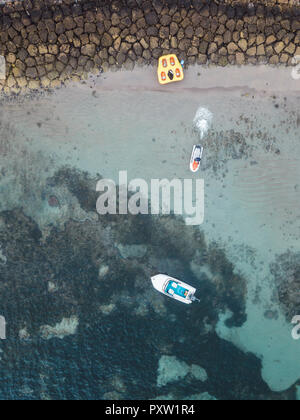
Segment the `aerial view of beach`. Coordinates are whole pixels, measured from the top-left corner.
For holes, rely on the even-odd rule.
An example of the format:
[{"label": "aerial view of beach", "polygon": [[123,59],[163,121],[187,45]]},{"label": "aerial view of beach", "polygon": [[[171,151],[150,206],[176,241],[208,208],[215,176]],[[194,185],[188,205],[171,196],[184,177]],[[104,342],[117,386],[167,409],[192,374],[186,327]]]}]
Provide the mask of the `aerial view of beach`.
[{"label": "aerial view of beach", "polygon": [[104,414],[136,418],[148,414],[199,415],[202,401],[237,400],[300,400],[300,0],[1,0],[0,9],[0,400],[99,400]]}]

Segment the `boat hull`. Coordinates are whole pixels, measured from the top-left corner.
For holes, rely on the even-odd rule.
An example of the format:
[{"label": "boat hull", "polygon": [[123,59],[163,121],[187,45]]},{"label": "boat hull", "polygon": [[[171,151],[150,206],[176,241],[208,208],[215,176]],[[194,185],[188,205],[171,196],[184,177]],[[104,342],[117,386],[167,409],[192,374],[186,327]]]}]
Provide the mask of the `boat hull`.
[{"label": "boat hull", "polygon": [[[194,173],[198,172],[200,168],[203,154],[203,147],[200,145],[194,145],[191,157],[190,164],[190,170]],[[201,159],[199,163],[195,167],[195,157],[199,157]],[[200,149],[200,153],[198,150],[196,149]],[[197,156],[196,155],[197,153]]]},{"label": "boat hull", "polygon": [[[151,276],[151,280],[154,288],[161,293],[169,297],[186,304],[190,304],[193,303],[193,298],[196,292],[195,288],[179,280],[166,275],[160,274],[157,275],[152,277]],[[165,292],[165,288],[166,286],[170,281],[173,282],[177,283],[179,287],[187,290],[189,294],[185,297],[179,296],[175,294],[171,295],[169,293]]]}]

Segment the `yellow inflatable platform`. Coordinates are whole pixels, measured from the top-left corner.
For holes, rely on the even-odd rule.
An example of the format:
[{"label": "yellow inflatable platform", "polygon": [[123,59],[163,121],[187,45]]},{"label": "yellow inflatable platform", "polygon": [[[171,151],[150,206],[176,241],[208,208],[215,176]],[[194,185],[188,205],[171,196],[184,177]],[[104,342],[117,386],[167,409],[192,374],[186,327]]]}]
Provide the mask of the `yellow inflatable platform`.
[{"label": "yellow inflatable platform", "polygon": [[160,57],[158,65],[158,79],[160,84],[163,85],[176,82],[182,81],[184,78],[184,73],[183,68],[179,60],[175,54],[171,54],[164,56]]}]

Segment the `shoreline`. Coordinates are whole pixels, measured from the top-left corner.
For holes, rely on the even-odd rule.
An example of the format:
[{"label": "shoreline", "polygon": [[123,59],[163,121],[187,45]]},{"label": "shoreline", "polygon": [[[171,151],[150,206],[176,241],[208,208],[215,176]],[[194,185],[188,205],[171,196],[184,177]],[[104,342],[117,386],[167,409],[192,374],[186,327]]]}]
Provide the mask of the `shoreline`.
[{"label": "shoreline", "polygon": [[[169,85],[163,95],[173,112],[169,113],[161,100],[162,96],[152,71],[116,72],[56,91],[54,95],[20,103],[6,102],[2,109],[2,117],[8,126],[2,127],[3,137],[8,139],[1,164],[6,173],[1,211],[13,211],[22,201],[24,214],[36,223],[46,240],[52,226],[63,232],[66,222],[73,220],[81,223],[85,220],[93,227],[94,215],[86,211],[64,185],[54,185],[48,182],[65,165],[95,178],[98,173],[105,178],[116,179],[119,169],[128,168],[129,177],[149,180],[153,177],[183,179],[191,175],[187,164],[194,139],[189,131],[198,106],[206,106],[214,115],[212,131],[205,143],[205,152],[202,175],[206,183],[206,219],[201,228],[208,244],[217,243],[234,267],[234,272],[247,280],[246,308],[247,320],[241,327],[230,328],[224,324],[222,315],[216,331],[220,339],[228,341],[247,355],[254,354],[261,365],[258,370],[263,379],[273,392],[293,392],[295,382],[299,383],[300,373],[297,367],[298,343],[292,341],[290,324],[286,320],[278,297],[274,298],[277,288],[269,267],[290,249],[295,252],[298,243],[299,221],[297,202],[300,194],[294,188],[299,178],[297,120],[298,82],[290,78],[290,69],[271,69],[267,66],[262,67],[258,75],[255,67],[250,66],[239,71],[239,84],[246,88],[234,87],[238,80],[227,78],[227,91],[218,87],[220,72],[230,74],[230,69],[209,69],[199,78],[195,67],[194,77],[189,77],[181,84]],[[206,278],[214,284],[218,280],[196,254],[190,265],[190,271],[200,283]],[[50,207],[48,201],[48,196],[56,197],[61,207]],[[170,233],[178,230],[177,222]],[[136,110],[142,110],[137,119]],[[211,161],[218,165],[215,171]],[[28,195],[28,185],[33,193]]]},{"label": "shoreline", "polygon": [[200,1],[143,2],[139,8],[135,1],[115,1],[108,7],[98,0],[75,2],[71,0],[65,0],[61,3],[41,0],[33,2],[27,1],[10,3],[0,6],[3,16],[0,26],[0,52],[6,59],[6,79],[0,82],[0,91],[6,95],[58,88],[67,83],[87,79],[89,74],[99,75],[106,71],[132,70],[136,67],[156,66],[158,57],[165,54],[174,53],[191,69],[197,64],[205,67],[221,67],[266,64],[276,67],[289,67],[295,65],[294,57],[300,56],[300,9],[299,4],[285,0],[251,3],[251,7],[241,2],[232,2],[224,3]]}]

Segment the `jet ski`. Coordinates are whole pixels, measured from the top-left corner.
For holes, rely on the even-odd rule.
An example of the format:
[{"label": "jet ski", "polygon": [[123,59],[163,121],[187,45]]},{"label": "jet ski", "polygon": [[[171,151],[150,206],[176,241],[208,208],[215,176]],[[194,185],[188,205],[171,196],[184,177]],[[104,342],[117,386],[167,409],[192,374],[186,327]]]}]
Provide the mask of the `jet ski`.
[{"label": "jet ski", "polygon": [[204,148],[200,145],[194,145],[191,158],[190,165],[190,170],[195,173],[199,170],[201,163]]},{"label": "jet ski", "polygon": [[154,288],[161,293],[169,297],[186,304],[190,304],[196,301],[200,302],[200,300],[195,297],[196,289],[193,287],[181,281],[166,275],[159,274],[150,278]]}]

